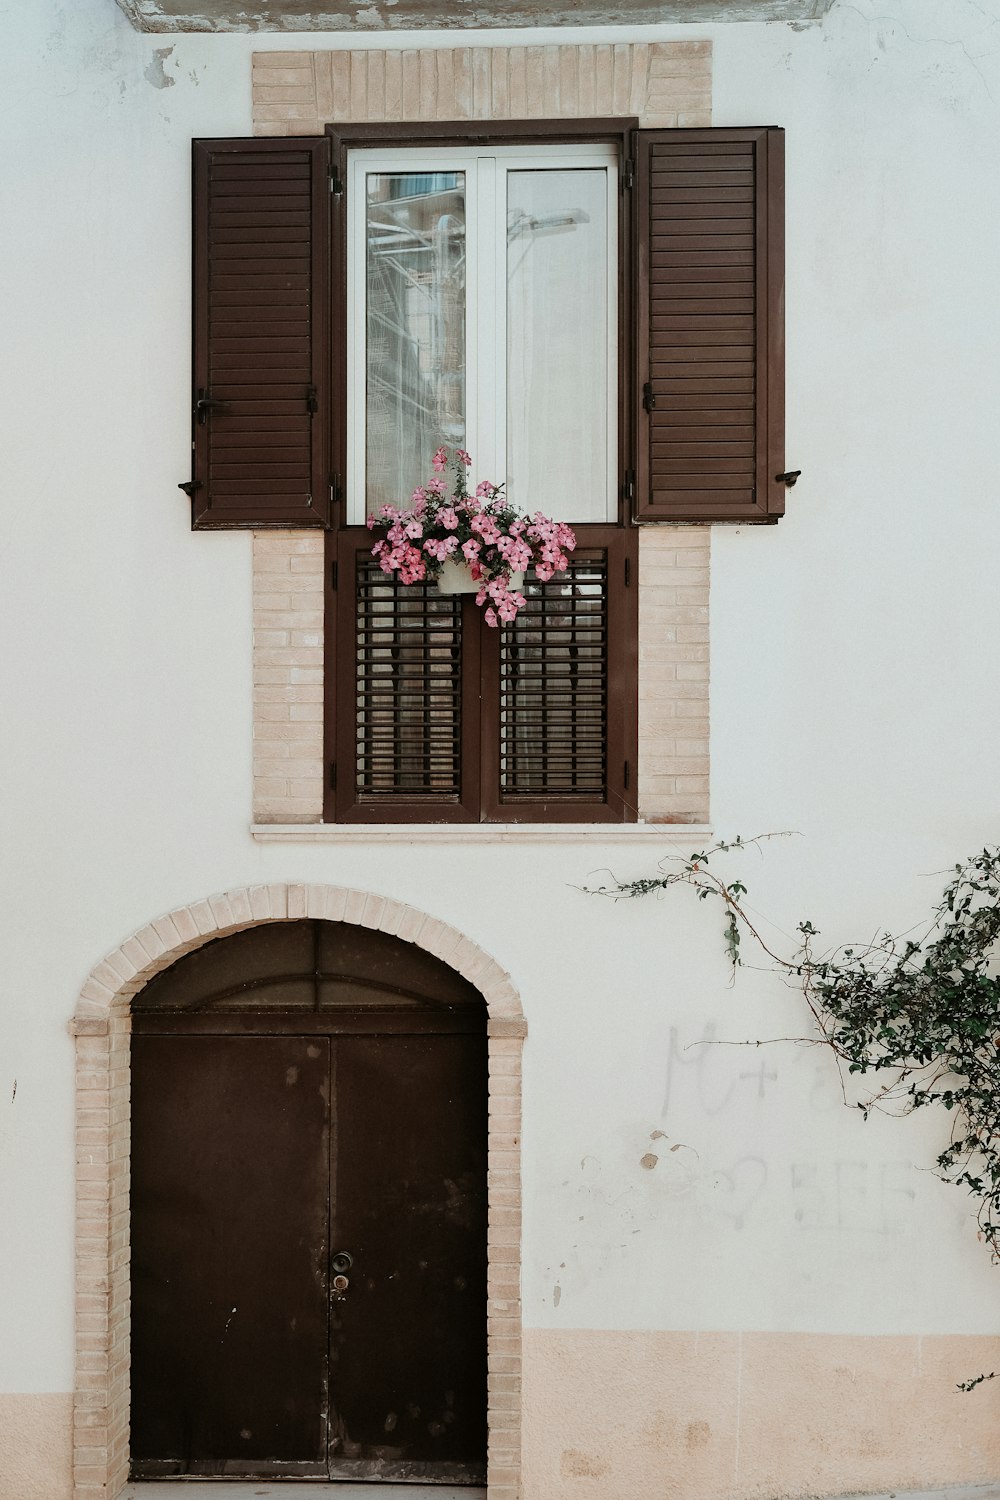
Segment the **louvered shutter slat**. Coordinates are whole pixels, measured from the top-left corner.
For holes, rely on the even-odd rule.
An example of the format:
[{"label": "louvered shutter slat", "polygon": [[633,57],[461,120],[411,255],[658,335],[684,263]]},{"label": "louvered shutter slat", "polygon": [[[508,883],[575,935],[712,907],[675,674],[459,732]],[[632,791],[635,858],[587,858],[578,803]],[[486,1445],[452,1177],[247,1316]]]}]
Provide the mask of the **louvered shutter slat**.
[{"label": "louvered shutter slat", "polygon": [[441,594],[430,584],[402,586],[381,571],[369,552],[356,558],[355,681],[357,736],[355,775],[358,799],[459,801],[462,788],[461,744],[462,674],[461,599]]},{"label": "louvered shutter slat", "polygon": [[775,476],[783,470],[783,132],[773,128],[742,130],[668,130],[638,132],[636,191],[637,237],[638,386],[642,404],[638,412],[637,516],[641,520],[716,521],[772,521],[783,512],[785,489]]},{"label": "louvered shutter slat", "polygon": [[198,528],[328,525],[329,301],[328,144],[323,138],[289,141],[266,139],[199,141],[194,143],[195,265],[195,394],[218,404],[206,407],[194,426],[193,525]]}]

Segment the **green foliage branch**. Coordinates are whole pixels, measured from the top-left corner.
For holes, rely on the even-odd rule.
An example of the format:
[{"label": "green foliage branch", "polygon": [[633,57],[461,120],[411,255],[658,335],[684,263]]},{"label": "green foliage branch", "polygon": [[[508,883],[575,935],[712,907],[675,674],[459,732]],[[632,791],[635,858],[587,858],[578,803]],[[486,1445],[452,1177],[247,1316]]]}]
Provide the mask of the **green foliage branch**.
[{"label": "green foliage branch", "polygon": [[[816,1037],[796,1039],[826,1043],[849,1074],[872,1075],[872,1093],[858,1105],[866,1117],[875,1108],[902,1114],[936,1104],[952,1113],[950,1142],[935,1159],[941,1177],[967,1189],[976,1200],[979,1230],[995,1261],[1000,1260],[1000,975],[997,962],[1000,933],[1000,847],[988,847],[955,866],[921,936],[884,934],[871,943],[819,953],[815,942],[821,933],[809,920],[797,924],[798,947],[784,955],[762,935],[746,904],[747,884],[718,873],[719,857],[765,841],[735,839],[692,854],[664,860],[655,876],[591,887],[591,892],[619,899],[661,894],[676,885],[691,887],[699,900],[717,901],[724,910],[724,946],[734,970],[743,963],[744,937],[788,980],[801,988],[817,1029]],[[969,1390],[1000,1371],[963,1383]]]}]

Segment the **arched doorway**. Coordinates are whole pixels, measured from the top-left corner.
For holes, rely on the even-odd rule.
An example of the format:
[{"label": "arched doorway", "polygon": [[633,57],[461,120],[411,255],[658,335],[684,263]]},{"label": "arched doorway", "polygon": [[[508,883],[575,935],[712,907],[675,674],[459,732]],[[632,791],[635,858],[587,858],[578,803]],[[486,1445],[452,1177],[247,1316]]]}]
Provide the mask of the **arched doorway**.
[{"label": "arched doorway", "polygon": [[151,979],[132,1004],[132,1471],[137,1478],[191,1475],[482,1484],[486,1466],[486,1014],[481,992],[433,955],[386,933],[336,921],[310,919],[267,923],[208,942]]}]

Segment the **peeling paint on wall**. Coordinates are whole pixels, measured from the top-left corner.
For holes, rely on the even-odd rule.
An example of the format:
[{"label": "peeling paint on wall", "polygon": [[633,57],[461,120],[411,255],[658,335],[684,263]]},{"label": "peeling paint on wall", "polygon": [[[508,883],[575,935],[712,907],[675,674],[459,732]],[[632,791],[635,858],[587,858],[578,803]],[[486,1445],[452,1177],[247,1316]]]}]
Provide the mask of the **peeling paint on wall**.
[{"label": "peeling paint on wall", "polygon": [[145,77],[155,88],[162,89],[173,87],[176,81],[174,77],[168,75],[165,70],[165,63],[170,57],[174,50],[173,46],[155,49],[153,55],[144,72]]}]

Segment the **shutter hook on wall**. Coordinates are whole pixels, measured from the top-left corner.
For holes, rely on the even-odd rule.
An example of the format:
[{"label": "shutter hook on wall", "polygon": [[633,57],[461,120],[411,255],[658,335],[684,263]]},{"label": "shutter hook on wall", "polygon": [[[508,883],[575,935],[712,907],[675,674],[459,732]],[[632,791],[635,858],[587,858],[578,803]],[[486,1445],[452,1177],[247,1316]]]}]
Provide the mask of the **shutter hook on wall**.
[{"label": "shutter hook on wall", "polygon": [[204,390],[199,390],[194,405],[194,411],[199,424],[203,425],[207,422],[208,412],[213,409],[227,409],[229,402],[209,397]]},{"label": "shutter hook on wall", "polygon": [[779,482],[783,482],[789,489],[794,486],[803,471],[799,470],[795,470],[777,474],[774,478]]}]

